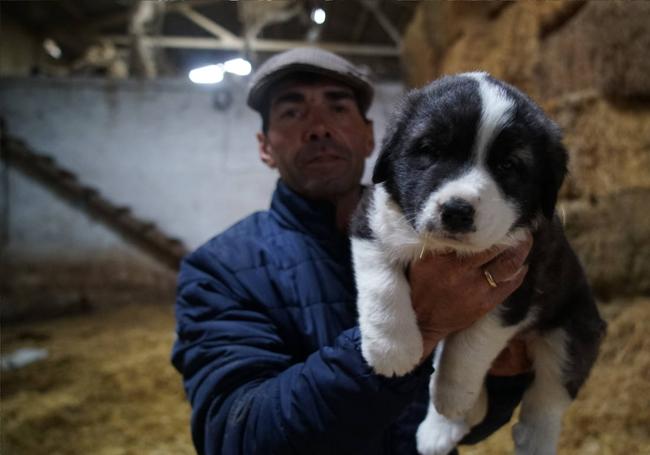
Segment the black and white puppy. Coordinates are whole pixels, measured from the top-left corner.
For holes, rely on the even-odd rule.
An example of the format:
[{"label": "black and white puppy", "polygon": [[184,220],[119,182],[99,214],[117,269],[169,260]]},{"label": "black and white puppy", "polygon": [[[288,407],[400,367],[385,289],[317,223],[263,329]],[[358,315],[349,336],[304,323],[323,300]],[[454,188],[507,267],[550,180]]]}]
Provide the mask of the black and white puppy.
[{"label": "black and white puppy", "polygon": [[559,436],[562,415],[586,379],[595,360],[605,325],[598,313],[584,273],[554,214],[558,192],[566,172],[567,154],[558,128],[525,94],[485,73],[467,73],[443,78],[409,94],[395,116],[384,141],[373,175],[373,185],[366,192],[352,222],[352,247],[358,294],[358,307],[363,356],[376,372],[386,376],[403,375],[415,368],[423,352],[422,339],[411,304],[409,286],[404,269],[425,250],[473,254],[497,245],[514,245],[524,238],[526,231],[533,232],[534,244],[528,259],[529,271],[523,284],[507,300],[469,328],[447,338],[437,349],[430,389],[431,405],[417,432],[418,451],[426,455],[449,453],[472,426],[484,418],[487,407],[484,379],[494,359],[514,335],[523,333],[534,364],[535,379],[524,394],[519,421],[513,431],[517,454],[554,454]]}]

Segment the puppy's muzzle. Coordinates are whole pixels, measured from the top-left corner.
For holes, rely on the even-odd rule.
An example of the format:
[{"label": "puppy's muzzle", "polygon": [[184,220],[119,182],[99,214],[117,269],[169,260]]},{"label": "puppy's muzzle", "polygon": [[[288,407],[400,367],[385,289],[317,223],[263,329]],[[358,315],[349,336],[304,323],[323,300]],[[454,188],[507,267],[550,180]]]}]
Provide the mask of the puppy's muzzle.
[{"label": "puppy's muzzle", "polygon": [[465,233],[475,231],[474,220],[475,210],[472,204],[461,198],[451,198],[451,199],[442,204],[440,208],[441,220],[443,228],[450,233]]}]

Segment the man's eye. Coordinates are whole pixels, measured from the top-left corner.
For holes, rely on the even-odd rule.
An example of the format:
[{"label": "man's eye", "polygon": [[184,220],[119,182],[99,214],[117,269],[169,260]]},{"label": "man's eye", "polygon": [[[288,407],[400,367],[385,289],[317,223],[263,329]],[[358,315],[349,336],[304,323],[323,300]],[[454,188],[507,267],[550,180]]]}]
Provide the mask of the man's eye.
[{"label": "man's eye", "polygon": [[344,105],[335,105],[333,108],[334,112],[339,113],[344,113],[348,111],[348,107]]},{"label": "man's eye", "polygon": [[297,109],[287,109],[283,111],[282,111],[280,115],[281,118],[297,118],[299,115],[299,110]]}]

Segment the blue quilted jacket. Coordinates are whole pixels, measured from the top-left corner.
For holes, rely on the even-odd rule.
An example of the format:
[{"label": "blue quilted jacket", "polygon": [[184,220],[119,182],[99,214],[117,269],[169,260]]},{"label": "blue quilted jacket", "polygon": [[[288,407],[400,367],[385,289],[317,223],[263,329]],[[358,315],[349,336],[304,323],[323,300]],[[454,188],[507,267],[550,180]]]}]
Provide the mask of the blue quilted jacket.
[{"label": "blue quilted jacket", "polygon": [[[183,375],[185,390],[192,407],[192,436],[197,452],[204,454],[416,454],[414,433],[426,410],[428,379],[432,371],[431,362],[425,362],[413,372],[401,378],[384,378],[374,374],[361,357],[359,329],[356,325],[355,290],[348,238],[336,230],[334,208],[329,204],[304,200],[279,181],[269,210],[253,214],[212,239],[183,260],[179,276],[176,312],[178,337],[173,349],[172,362]],[[506,380],[490,386],[491,413],[469,439],[480,439],[508,420],[521,394],[521,381]]]}]

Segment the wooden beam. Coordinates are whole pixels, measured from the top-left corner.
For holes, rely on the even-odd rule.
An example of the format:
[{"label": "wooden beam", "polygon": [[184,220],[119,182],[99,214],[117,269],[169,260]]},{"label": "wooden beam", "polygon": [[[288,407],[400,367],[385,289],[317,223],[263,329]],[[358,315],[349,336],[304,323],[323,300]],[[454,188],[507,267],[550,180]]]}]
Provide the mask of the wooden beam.
[{"label": "wooden beam", "polygon": [[[213,38],[170,36],[150,36],[142,38],[149,45],[158,47],[173,48],[198,49],[244,50],[245,46],[243,40],[239,38],[232,42],[226,42]],[[320,42],[318,47],[337,53],[353,55],[400,57],[399,47],[386,45],[363,45],[335,42]],[[278,52],[301,46],[314,45],[305,41],[291,40],[280,40],[257,39],[249,41],[249,50],[261,52]],[[101,38],[111,41],[116,45],[129,46],[132,38],[124,35],[105,35]]]},{"label": "wooden beam", "polygon": [[236,42],[240,39],[225,28],[206,16],[196,11],[185,4],[174,5],[176,6],[171,10],[181,14],[200,27],[212,34],[216,37],[225,42]]},{"label": "wooden beam", "polygon": [[375,0],[360,0],[361,4],[367,9],[372,12],[375,18],[380,25],[398,47],[402,46],[401,45],[401,36],[399,32],[381,10],[378,4]]},{"label": "wooden beam", "polygon": [[159,15],[163,14],[165,4],[152,2],[144,0],[140,0],[135,5],[129,27],[129,31],[131,34],[131,53],[134,63],[133,67],[138,75],[146,77],[148,79],[154,79],[157,75],[158,71],[152,46],[146,41],[147,33]]},{"label": "wooden beam", "polygon": [[[99,18],[85,21],[63,27],[55,27],[65,29],[66,31],[73,27],[76,30],[80,30],[86,33],[99,33],[103,28],[125,25],[129,23],[132,15],[129,7],[122,11],[105,15]],[[172,12],[181,7],[198,7],[219,2],[221,0],[186,0],[181,3],[171,3],[166,5],[166,12]]]},{"label": "wooden beam", "polygon": [[369,15],[369,11],[364,8],[360,18],[358,20],[352,35],[351,35],[354,41],[360,41],[364,31],[368,22]]}]

